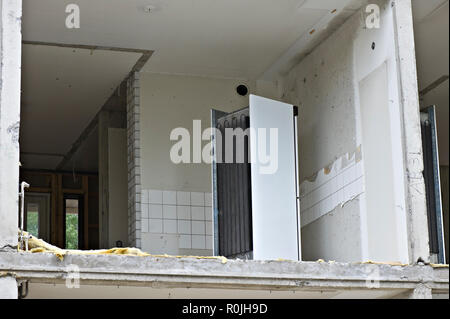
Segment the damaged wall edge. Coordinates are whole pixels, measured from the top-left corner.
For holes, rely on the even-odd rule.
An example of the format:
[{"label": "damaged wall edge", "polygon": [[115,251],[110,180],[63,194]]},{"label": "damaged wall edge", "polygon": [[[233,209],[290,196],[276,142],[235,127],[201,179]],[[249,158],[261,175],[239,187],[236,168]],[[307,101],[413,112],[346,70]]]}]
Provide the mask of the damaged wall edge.
[{"label": "damaged wall edge", "polygon": [[405,185],[407,197],[408,229],[409,253],[410,263],[414,263],[421,259],[426,262],[430,262],[430,256],[425,189],[425,184],[423,176],[424,165],[421,138],[420,113],[419,97],[415,49],[411,0],[398,0],[393,3],[395,36],[396,42],[397,59],[399,67],[399,83],[400,89],[403,130],[403,134],[405,173]]},{"label": "damaged wall edge", "polygon": [[0,70],[0,186],[0,237],[0,247],[17,245],[17,231],[18,223],[17,219],[18,205],[19,169],[19,140],[20,118],[21,54],[21,31],[22,1],[12,0],[7,0],[0,3],[0,39],[1,43]]},{"label": "damaged wall edge", "polygon": [[311,223],[325,215],[333,211],[338,207],[344,207],[346,203],[357,198],[364,192],[363,181],[363,171],[361,146],[358,146],[354,152],[343,155],[338,158],[332,163],[328,165],[301,183],[300,188],[301,210],[301,226],[303,227]]},{"label": "damaged wall edge", "polygon": [[[0,233],[0,248],[17,247],[18,208],[19,170],[19,152],[20,106],[21,66],[21,36],[22,0],[5,0],[0,2],[0,119]],[[0,298],[17,299],[18,295],[17,282],[13,275],[0,275]],[[9,252],[0,252],[1,255]]]}]

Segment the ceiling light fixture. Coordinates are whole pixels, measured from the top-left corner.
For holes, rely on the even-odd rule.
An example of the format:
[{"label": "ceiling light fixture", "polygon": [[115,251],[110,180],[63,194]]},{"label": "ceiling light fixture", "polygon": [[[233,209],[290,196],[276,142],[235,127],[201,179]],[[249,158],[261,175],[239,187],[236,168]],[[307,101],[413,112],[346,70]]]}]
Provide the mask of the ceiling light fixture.
[{"label": "ceiling light fixture", "polygon": [[152,5],[148,5],[146,6],[145,6],[143,10],[145,10],[143,11],[147,13],[151,13],[155,11],[156,11],[157,7],[156,9],[156,6]]}]

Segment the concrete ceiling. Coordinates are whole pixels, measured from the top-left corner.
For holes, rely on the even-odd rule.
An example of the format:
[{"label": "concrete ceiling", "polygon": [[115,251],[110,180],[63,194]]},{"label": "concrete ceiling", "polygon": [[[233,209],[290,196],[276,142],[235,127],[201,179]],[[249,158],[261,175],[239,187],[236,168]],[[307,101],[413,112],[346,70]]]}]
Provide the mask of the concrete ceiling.
[{"label": "concrete ceiling", "polygon": [[[449,76],[449,0],[413,0],[414,24],[419,91],[424,89],[443,76]],[[421,103],[422,108],[432,105],[436,105],[439,149],[440,161],[441,165],[449,165],[449,79],[435,88],[423,97]]]},{"label": "concrete ceiling", "polygon": [[[174,0],[170,1],[154,0],[38,0],[24,0],[23,35],[25,40],[79,44],[94,44],[106,46],[146,49],[156,51],[143,70],[151,72],[208,75],[238,78],[257,78],[303,34],[307,33],[318,21],[337,7],[344,5],[348,12],[352,12],[361,5],[361,0],[226,0]],[[66,15],[65,10],[68,3],[78,4],[80,8],[80,29],[66,29],[65,24]],[[149,4],[155,8],[149,14],[143,10]]]},{"label": "concrete ceiling", "polygon": [[[22,69],[21,125],[20,140],[22,154],[21,159],[22,165],[27,168],[54,169],[68,151],[81,133],[129,72],[141,55],[136,53],[129,53],[97,50],[75,49],[36,45],[23,45]],[[91,141],[89,145],[95,145],[95,141]],[[92,157],[89,163],[96,158]],[[92,156],[90,151],[87,156]]]},{"label": "concrete ceiling", "polygon": [[79,288],[75,289],[68,288],[63,284],[54,284],[34,283],[32,282],[29,287],[29,293],[26,299],[138,299],[150,299],[154,298],[165,299],[260,299],[366,299],[391,298],[404,292],[404,290],[370,289],[314,290],[314,289],[302,291],[288,290],[266,290],[202,288],[163,288],[137,287],[117,285],[118,286],[96,285],[85,285],[81,283]]}]

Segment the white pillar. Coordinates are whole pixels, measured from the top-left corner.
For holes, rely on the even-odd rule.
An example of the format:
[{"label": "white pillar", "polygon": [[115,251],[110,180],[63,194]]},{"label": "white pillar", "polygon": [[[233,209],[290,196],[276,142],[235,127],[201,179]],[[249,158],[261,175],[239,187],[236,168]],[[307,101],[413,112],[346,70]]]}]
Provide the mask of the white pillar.
[{"label": "white pillar", "polygon": [[396,0],[394,3],[394,10],[396,25],[396,36],[398,57],[400,78],[400,89],[403,111],[403,127],[406,169],[405,176],[407,195],[407,211],[409,219],[409,240],[410,250],[409,254],[411,263],[415,263],[420,258],[427,262],[430,258],[427,213],[424,178],[422,173],[424,168],[423,160],[421,130],[420,121],[420,112],[415,49],[412,8],[411,0]]},{"label": "white pillar", "polygon": [[[15,247],[18,242],[18,200],[19,178],[19,146],[20,108],[21,66],[21,32],[22,0],[1,0],[0,5],[0,126],[0,222],[0,250],[10,246]],[[0,277],[2,282],[0,286],[3,292],[4,282],[9,280]],[[17,288],[14,288],[17,294]]]}]

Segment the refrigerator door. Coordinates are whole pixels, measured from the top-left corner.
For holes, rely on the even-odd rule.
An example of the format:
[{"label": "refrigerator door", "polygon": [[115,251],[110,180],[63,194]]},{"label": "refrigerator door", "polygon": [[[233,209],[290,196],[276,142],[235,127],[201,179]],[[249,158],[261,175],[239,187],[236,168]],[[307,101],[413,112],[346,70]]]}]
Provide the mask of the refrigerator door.
[{"label": "refrigerator door", "polygon": [[268,260],[281,259],[301,260],[298,199],[296,130],[294,106],[262,97],[250,95],[251,169],[252,221],[253,239],[253,260]]}]

